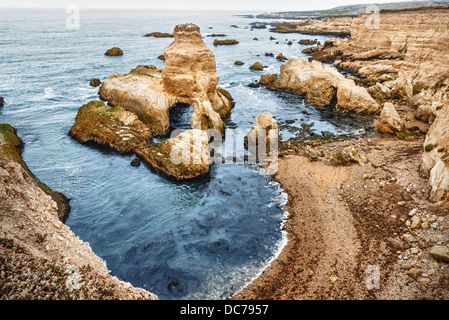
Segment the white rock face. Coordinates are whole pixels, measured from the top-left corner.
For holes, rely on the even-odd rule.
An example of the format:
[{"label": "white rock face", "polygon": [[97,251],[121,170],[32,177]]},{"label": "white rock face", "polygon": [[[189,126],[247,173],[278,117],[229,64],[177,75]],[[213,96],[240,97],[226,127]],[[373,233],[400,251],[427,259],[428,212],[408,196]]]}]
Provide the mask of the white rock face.
[{"label": "white rock face", "polygon": [[305,96],[308,103],[318,107],[323,107],[331,105],[334,100],[336,100],[335,108],[342,112],[371,113],[376,113],[380,112],[380,107],[376,101],[372,98],[365,88],[356,85],[354,81],[346,78],[335,68],[324,64],[318,61],[313,61],[309,63],[303,58],[292,57],[287,61],[285,65],[281,66],[279,78],[266,87],[271,89],[290,92],[296,94]]},{"label": "white rock face", "polygon": [[101,86],[99,92],[101,98],[113,106],[122,106],[136,113],[142,122],[152,125],[153,135],[163,135],[168,132],[169,124],[169,109],[179,102],[192,105],[194,112],[191,122],[193,128],[200,124],[201,130],[212,128],[224,132],[224,124],[222,119],[229,115],[232,107],[232,101],[217,89],[218,77],[216,71],[215,58],[212,52],[202,41],[200,30],[196,25],[191,24],[177,25],[174,31],[174,42],[165,49],[165,65],[162,71],[152,66],[146,66],[146,68],[137,68],[127,75],[121,74],[113,76],[105,80]]},{"label": "white rock face", "polygon": [[383,123],[387,124],[393,131],[403,131],[404,127],[404,123],[393,104],[388,102],[384,104],[379,120]]}]

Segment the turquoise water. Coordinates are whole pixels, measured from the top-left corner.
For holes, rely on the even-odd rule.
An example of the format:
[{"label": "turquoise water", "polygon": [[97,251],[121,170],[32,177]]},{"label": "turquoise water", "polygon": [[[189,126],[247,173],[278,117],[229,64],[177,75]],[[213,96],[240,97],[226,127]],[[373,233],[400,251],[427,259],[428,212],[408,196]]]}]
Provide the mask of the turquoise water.
[{"label": "turquoise water", "polygon": [[[123,156],[91,146],[81,145],[67,136],[80,106],[98,97],[97,88],[89,87],[89,79],[96,78],[104,79],[116,73],[126,73],[138,65],[151,63],[162,69],[164,63],[156,58],[173,39],[144,38],[144,34],[155,31],[171,32],[178,23],[194,23],[200,26],[206,44],[215,53],[221,88],[226,88],[234,97],[236,105],[226,126],[246,130],[254,123],[258,114],[269,110],[282,126],[281,135],[284,140],[294,138],[302,123],[310,124],[315,133],[326,131],[336,134],[355,133],[361,130],[360,123],[344,121],[337,115],[316,110],[306,105],[302,98],[268,91],[262,88],[248,88],[248,84],[258,79],[261,73],[247,69],[258,60],[267,67],[265,73],[278,73],[281,63],[274,58],[265,56],[266,52],[300,56],[304,47],[296,43],[289,47],[286,40],[314,38],[324,41],[326,36],[274,35],[278,40],[270,42],[268,29],[250,29],[248,24],[256,20],[240,17],[228,12],[87,11],[80,9],[80,29],[67,30],[65,10],[0,10],[0,96],[5,97],[5,106],[0,109],[0,122],[14,125],[25,144],[23,156],[30,168],[42,181],[71,198],[72,211],[66,223],[104,259],[113,275],[156,293],[162,299],[219,299],[229,297],[254,278],[279,251],[286,239],[280,228],[286,216],[282,208],[287,198],[281,188],[257,167],[235,164],[214,165],[209,176],[199,181],[183,183],[169,181],[153,173],[143,165],[137,168],[129,166],[133,156]],[[210,33],[224,33],[241,43],[236,46],[213,47]],[[103,52],[114,46],[120,47],[125,53],[119,57],[106,57]],[[245,61],[244,67],[233,66],[236,60]],[[285,120],[295,120],[286,126]]]}]

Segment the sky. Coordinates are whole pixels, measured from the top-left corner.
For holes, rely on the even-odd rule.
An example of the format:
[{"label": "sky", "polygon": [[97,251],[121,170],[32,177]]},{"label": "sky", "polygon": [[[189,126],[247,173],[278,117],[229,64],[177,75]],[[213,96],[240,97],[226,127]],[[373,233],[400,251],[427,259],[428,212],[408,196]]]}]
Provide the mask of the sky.
[{"label": "sky", "polygon": [[167,0],[163,1],[159,0],[0,0],[0,7],[12,7],[17,8],[22,7],[45,8],[65,8],[70,5],[76,5],[83,9],[93,8],[128,9],[163,9],[196,10],[200,9],[209,10],[237,10],[261,12],[294,11],[329,9],[341,5],[395,2],[401,2],[405,0],[302,0],[284,0],[280,1],[272,0],[224,0],[220,1],[206,0]]}]

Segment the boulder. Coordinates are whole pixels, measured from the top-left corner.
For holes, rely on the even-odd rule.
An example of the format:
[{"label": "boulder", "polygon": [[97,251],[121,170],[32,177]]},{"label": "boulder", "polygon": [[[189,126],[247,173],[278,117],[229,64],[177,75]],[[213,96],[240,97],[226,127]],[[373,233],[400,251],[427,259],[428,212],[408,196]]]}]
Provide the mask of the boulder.
[{"label": "boulder", "polygon": [[123,51],[119,48],[118,47],[114,47],[112,48],[107,50],[105,54],[105,55],[110,56],[118,56],[123,55]]},{"label": "boulder", "polygon": [[101,85],[101,81],[98,79],[91,79],[89,83],[91,85],[89,86],[96,87],[97,87]]},{"label": "boulder", "polygon": [[259,62],[257,62],[251,66],[250,67],[251,70],[262,71],[263,69],[263,65]]},{"label": "boulder", "polygon": [[335,163],[344,165],[354,163],[358,163],[362,165],[366,164],[368,161],[364,152],[357,146],[348,146],[341,151],[333,155],[334,156],[330,159]]},{"label": "boulder", "polygon": [[298,42],[298,43],[302,45],[313,45],[317,43],[317,40],[303,39]]},{"label": "boulder", "polygon": [[392,103],[386,103],[384,105],[379,119],[376,123],[376,127],[379,132],[384,133],[390,133],[399,132],[403,131],[405,126],[404,121],[400,117],[396,109]]},{"label": "boulder", "polygon": [[[258,115],[254,125],[251,129],[246,136],[247,140],[247,144],[250,144],[254,146],[258,145],[259,138],[261,139],[265,138],[267,147],[270,143],[278,140],[279,127],[276,121],[273,117],[269,112],[265,112]],[[261,133],[264,137],[258,137]]]},{"label": "boulder", "polygon": [[279,53],[276,58],[277,60],[284,61],[289,59],[287,58],[281,53]]},{"label": "boulder", "polygon": [[449,248],[446,246],[433,246],[429,254],[437,260],[442,261],[448,263],[449,261]]},{"label": "boulder", "polygon": [[0,107],[4,105],[4,98],[2,97],[0,97]]},{"label": "boulder", "polygon": [[240,66],[245,64],[241,61],[236,61],[234,64]]}]

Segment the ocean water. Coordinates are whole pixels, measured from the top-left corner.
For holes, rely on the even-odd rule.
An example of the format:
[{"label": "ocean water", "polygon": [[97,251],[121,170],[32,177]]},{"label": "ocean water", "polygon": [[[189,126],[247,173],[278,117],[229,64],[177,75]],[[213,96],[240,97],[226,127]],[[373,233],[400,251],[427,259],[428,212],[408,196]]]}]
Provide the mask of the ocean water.
[{"label": "ocean water", "polygon": [[[0,108],[0,122],[14,125],[25,144],[23,157],[31,169],[42,181],[71,198],[72,211],[66,223],[82,239],[90,243],[93,250],[106,261],[111,273],[126,281],[155,293],[162,299],[221,299],[230,297],[260,273],[282,248],[286,238],[281,228],[286,215],[283,209],[287,199],[279,185],[271,181],[264,171],[257,167],[243,164],[222,164],[213,166],[209,175],[201,180],[181,183],[169,181],[153,173],[144,165],[136,168],[129,166],[133,156],[124,156],[73,141],[67,134],[74,121],[79,107],[92,100],[98,99],[98,89],[88,86],[91,78],[105,79],[110,75],[128,72],[138,65],[150,64],[163,68],[163,61],[156,59],[173,39],[142,37],[150,31],[170,32],[179,23],[194,23],[200,26],[206,44],[215,54],[220,87],[227,89],[235,99],[236,105],[226,123],[229,128],[249,129],[259,113],[270,111],[282,127],[281,134],[284,140],[295,138],[302,124],[309,125],[314,133],[350,134],[363,132],[363,124],[329,112],[319,111],[307,105],[302,98],[286,94],[270,92],[263,88],[251,88],[246,86],[260,77],[261,73],[247,68],[258,60],[267,67],[263,73],[278,73],[281,63],[274,58],[265,56],[266,52],[276,55],[281,52],[288,57],[302,55],[303,46],[296,43],[301,39],[317,39],[323,42],[328,37],[291,34],[273,34],[267,29],[251,29],[249,24],[258,20],[241,17],[232,12],[114,11],[84,10],[80,8],[79,30],[67,28],[66,22],[70,14],[63,10],[30,10],[0,9],[0,96],[5,97],[5,106]],[[211,33],[226,33],[228,38],[240,41],[240,45],[213,47]],[[172,122],[174,126],[187,126],[189,115],[189,109],[178,111],[179,120]],[[115,45],[125,51],[123,56],[107,57],[104,52]],[[245,62],[244,67],[233,66],[236,59]],[[269,40],[272,35],[278,40]],[[290,39],[294,44],[286,45]]]}]

